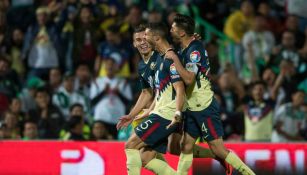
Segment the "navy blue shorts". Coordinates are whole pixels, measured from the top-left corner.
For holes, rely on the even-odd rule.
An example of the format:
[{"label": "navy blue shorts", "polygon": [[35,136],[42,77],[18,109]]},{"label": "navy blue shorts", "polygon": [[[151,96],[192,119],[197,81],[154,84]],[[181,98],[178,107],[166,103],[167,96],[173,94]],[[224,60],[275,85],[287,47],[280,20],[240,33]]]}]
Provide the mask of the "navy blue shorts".
[{"label": "navy blue shorts", "polygon": [[177,130],[178,126],[178,125],[172,127],[168,129],[166,128],[171,122],[171,121],[161,117],[159,115],[155,114],[151,114],[151,115],[143,120],[134,130],[137,136],[145,143],[150,147],[158,152],[162,153],[166,153],[168,141],[168,136]]},{"label": "navy blue shorts", "polygon": [[184,131],[186,132],[195,139],[199,137],[203,140],[208,141],[206,142],[211,141],[223,136],[223,128],[222,123],[220,117],[220,110],[219,105],[215,99],[213,99],[210,105],[205,109],[201,111],[193,111],[187,110],[184,114]]}]

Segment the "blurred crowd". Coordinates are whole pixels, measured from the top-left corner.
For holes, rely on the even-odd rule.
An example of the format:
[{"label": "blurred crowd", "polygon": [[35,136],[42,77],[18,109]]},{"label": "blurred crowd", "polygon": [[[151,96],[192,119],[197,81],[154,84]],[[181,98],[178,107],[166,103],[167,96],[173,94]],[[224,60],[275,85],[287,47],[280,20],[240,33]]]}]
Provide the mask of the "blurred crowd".
[{"label": "blurred crowd", "polygon": [[[307,1],[297,0],[242,1],[236,0],[178,0],[170,1],[162,0],[152,1],[130,0],[0,0],[0,139],[16,139],[23,140],[46,139],[79,140],[125,140],[128,136],[128,131],[117,131],[115,127],[119,117],[127,113],[135,102],[140,90],[137,72],[137,67],[140,57],[132,43],[133,28],[144,22],[163,22],[170,25],[175,14],[179,12],[195,16],[191,8],[198,8],[200,16],[233,41],[232,48],[236,57],[233,61],[221,62],[219,56],[219,38],[214,36],[203,45],[207,49],[211,65],[211,75],[215,96],[221,106],[221,117],[223,121],[225,135],[224,139],[231,141],[264,141],[283,142],[302,141],[307,139],[307,16],[304,10],[307,9]],[[201,34],[203,39],[208,37]]]}]

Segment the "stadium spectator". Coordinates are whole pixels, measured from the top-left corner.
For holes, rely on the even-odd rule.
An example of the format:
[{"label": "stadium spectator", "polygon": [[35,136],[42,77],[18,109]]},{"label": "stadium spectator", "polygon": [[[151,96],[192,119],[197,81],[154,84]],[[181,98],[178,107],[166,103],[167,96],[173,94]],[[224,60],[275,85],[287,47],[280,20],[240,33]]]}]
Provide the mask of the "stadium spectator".
[{"label": "stadium spectator", "polygon": [[119,72],[117,74],[122,77],[128,78],[131,74],[131,68],[132,60],[134,53],[132,46],[125,44],[130,41],[126,41],[121,37],[120,32],[120,27],[116,25],[112,25],[105,31],[106,41],[100,43],[100,45],[98,49],[99,55],[96,59],[95,68],[95,70],[98,74],[98,76],[106,76],[106,73],[105,60],[111,57],[116,57],[116,63],[119,67],[118,68]]},{"label": "stadium spectator", "polygon": [[156,23],[163,22],[162,19],[162,17],[163,13],[155,9],[154,9],[149,12],[147,22],[150,23]]},{"label": "stadium spectator", "polygon": [[91,133],[91,135],[90,140],[97,141],[109,140],[113,140],[113,136],[110,134],[109,133],[106,126],[105,126],[104,122],[100,121],[95,121],[92,126]]},{"label": "stadium spectator", "polygon": [[11,40],[10,45],[9,43],[8,53],[9,57],[8,57],[12,65],[11,64],[11,68],[17,72],[19,77],[25,78],[24,77],[25,72],[25,68],[21,55],[23,45],[24,35],[22,30],[18,28],[15,28],[12,33]]},{"label": "stadium spectator", "polygon": [[267,142],[271,141],[273,126],[273,117],[274,101],[270,100],[264,100],[263,95],[264,97],[265,86],[264,82],[259,81],[252,83],[251,92],[251,99],[247,100],[244,104],[244,112],[245,134],[245,140],[251,142]]},{"label": "stadium spectator", "polygon": [[67,124],[68,124],[69,135],[67,139],[67,140],[84,141],[85,139],[83,135],[83,127],[84,123],[82,117],[80,116],[72,116],[69,120]]},{"label": "stadium spectator", "polygon": [[265,83],[266,81],[267,89],[265,90],[264,97],[265,100],[272,99],[276,101],[275,105],[275,109],[278,109],[280,105],[284,102],[285,98],[285,90],[281,87],[283,79],[285,75],[286,72],[283,68],[277,76],[273,69],[269,67],[267,67],[264,71],[262,75],[262,79]]},{"label": "stadium spectator", "polygon": [[215,93],[218,98],[221,108],[221,118],[223,122],[224,131],[225,135],[225,139],[226,139],[233,134],[241,134],[242,132],[243,125],[242,118],[241,114],[238,111],[238,106],[240,105],[241,99],[242,98],[239,94],[245,95],[244,94],[243,85],[237,80],[235,78],[230,71],[224,71],[220,76],[218,80],[218,89],[215,90]]},{"label": "stadium spectator", "polygon": [[69,3],[68,3],[66,7],[66,9],[64,9],[60,17],[61,22],[65,24],[64,25],[61,32],[61,38],[63,42],[64,57],[65,57],[64,67],[66,71],[73,71],[74,65],[73,57],[74,55],[74,38],[75,26],[74,26],[78,10],[77,7],[77,5]]},{"label": "stadium spectator", "polygon": [[6,139],[10,139],[10,136],[8,131],[7,128],[6,124],[2,121],[0,123],[0,140]]},{"label": "stadium spectator", "polygon": [[27,81],[25,89],[24,87],[21,92],[18,96],[18,97],[21,101],[22,106],[22,110],[23,112],[27,112],[36,108],[35,99],[35,94],[37,89],[42,87],[45,86],[45,82],[41,80],[42,79],[35,77],[33,77]]},{"label": "stadium spectator", "polygon": [[60,69],[58,68],[52,68],[51,70],[50,68],[49,75],[48,87],[49,89],[52,94],[57,92],[59,89],[62,83],[62,74]]},{"label": "stadium spectator", "polygon": [[22,58],[28,60],[28,68],[29,66],[28,79],[35,76],[39,77],[43,79],[47,79],[48,75],[50,69],[54,67],[59,67],[59,59],[61,55],[61,45],[60,38],[58,34],[58,30],[54,23],[48,23],[48,9],[44,7],[41,7],[36,10],[37,23],[29,27],[25,36],[24,45],[22,54]]},{"label": "stadium spectator", "polygon": [[23,129],[24,127],[23,134],[23,138],[21,139],[26,140],[34,140],[38,139],[38,127],[36,123],[31,121],[26,121],[24,124]]},{"label": "stadium spectator", "polygon": [[251,29],[253,21],[254,9],[252,4],[248,1],[243,1],[241,5],[241,6],[240,10],[233,12],[228,18],[225,24],[225,26],[224,30],[225,34],[239,44],[241,41],[244,35],[244,33]]},{"label": "stadium spectator", "polygon": [[38,132],[39,138],[44,139],[58,139],[60,131],[65,123],[64,117],[63,116],[58,108],[50,103],[50,96],[47,89],[45,88],[40,88],[36,90],[35,96],[36,106],[37,104],[37,109],[29,111],[29,120],[33,121],[38,124]]},{"label": "stadium spectator", "polygon": [[125,79],[119,78],[121,77],[116,76],[116,72],[118,71],[118,67],[116,65],[116,58],[110,58],[105,61],[106,71],[106,76],[97,78],[94,82],[91,87],[91,92],[90,96],[93,109],[94,113],[94,120],[99,120],[103,121],[110,132],[114,138],[116,138],[117,132],[116,127],[119,117],[124,115],[126,111],[126,105],[124,104],[128,104],[132,99],[132,94],[130,86]]},{"label": "stadium spectator", "polygon": [[9,109],[13,114],[17,116],[17,119],[19,123],[20,128],[24,123],[26,119],[27,121],[27,117],[26,113],[22,112],[22,108],[20,107],[22,107],[21,100],[17,98],[13,98],[10,103]]},{"label": "stadium spectator", "polygon": [[84,62],[88,64],[91,69],[94,68],[94,64],[97,53],[97,33],[95,25],[96,25],[93,16],[92,12],[89,7],[85,6],[80,9],[80,11],[79,18],[73,30],[74,38],[73,60],[75,61],[74,64],[76,67],[79,62]]},{"label": "stadium spectator", "polygon": [[18,119],[16,115],[10,111],[6,111],[4,114],[4,123],[5,123],[9,138],[12,139],[19,139],[21,138],[20,133],[20,127],[18,121]]},{"label": "stadium spectator", "polygon": [[234,61],[235,67],[238,73],[241,73],[243,63],[242,56],[242,51],[241,44],[240,46],[243,37],[246,32],[251,29],[253,23],[254,17],[254,9],[252,4],[248,1],[243,1],[241,5],[241,9],[232,13],[227,19],[225,23],[224,29],[224,33],[231,39],[236,43],[234,50],[236,59]]},{"label": "stadium spectator", "polygon": [[67,121],[69,117],[69,109],[71,105],[75,103],[79,103],[82,104],[85,109],[85,111],[88,111],[88,107],[87,105],[86,98],[76,91],[75,92],[74,83],[75,78],[73,74],[69,72],[67,72],[64,76],[63,80],[63,84],[55,94],[53,95],[52,100],[53,104],[57,106],[61,111]]},{"label": "stadium spectator", "polygon": [[272,137],[272,141],[275,142],[285,142],[302,141],[303,137],[299,134],[305,127],[307,116],[305,112],[303,109],[304,99],[305,93],[302,91],[296,91],[292,96],[292,102],[284,104],[277,109],[274,119],[275,121],[275,128]]},{"label": "stadium spectator", "polygon": [[275,37],[279,36],[281,34],[282,30],[282,26],[281,22],[277,16],[273,16],[274,14],[274,12],[269,2],[263,1],[259,4],[257,11],[258,13],[264,17],[266,22],[265,25],[265,29],[271,31]]},{"label": "stadium spectator", "polygon": [[285,90],[286,94],[284,102],[290,102],[292,94],[296,91],[302,81],[303,82],[306,78],[307,74],[307,70],[305,68],[304,72],[301,72],[301,73],[296,70],[295,67],[294,63],[290,60],[283,60],[280,65],[281,72],[282,71],[284,71],[282,78],[282,88]]},{"label": "stadium spectator", "polygon": [[[255,17],[252,29],[245,33],[243,38],[242,43],[244,50],[244,59],[245,63],[247,66],[249,71],[251,72],[255,69],[256,69],[254,74],[259,75],[258,71],[259,72],[262,72],[265,66],[269,61],[271,51],[275,44],[275,40],[273,34],[269,31],[265,30],[265,22],[266,22],[264,17],[260,15],[255,16]],[[253,66],[257,67],[253,68]]]},{"label": "stadium spectator", "polygon": [[287,18],[285,22],[285,27],[284,31],[289,31],[293,32],[295,39],[295,47],[299,49],[300,48],[304,45],[305,37],[304,33],[301,31],[299,29],[298,17],[294,15],[290,15],[288,16],[287,17]]},{"label": "stadium spectator", "polygon": [[[88,140],[90,137],[91,130],[89,124],[90,121],[91,123],[91,118],[86,118],[84,110],[82,105],[78,103],[76,103],[72,105],[69,110],[70,114],[69,121],[71,117],[77,116],[81,116],[84,122],[82,130],[83,130],[83,134],[84,138]],[[68,128],[65,128],[61,130],[60,134],[60,138],[64,140],[68,140],[69,136],[70,136]]]},{"label": "stadium spectator", "polygon": [[271,60],[273,64],[273,65],[278,66],[281,62],[283,60],[288,60],[292,61],[296,69],[299,67],[299,62],[300,64],[301,60],[298,50],[295,46],[295,43],[296,39],[294,33],[290,31],[284,31],[282,35],[282,40],[281,44],[273,48]]},{"label": "stadium spectator", "polygon": [[80,63],[76,68],[76,70],[75,74],[76,74],[74,85],[76,91],[85,97],[88,98],[90,94],[91,79],[92,77],[90,69],[88,65],[84,63]]}]

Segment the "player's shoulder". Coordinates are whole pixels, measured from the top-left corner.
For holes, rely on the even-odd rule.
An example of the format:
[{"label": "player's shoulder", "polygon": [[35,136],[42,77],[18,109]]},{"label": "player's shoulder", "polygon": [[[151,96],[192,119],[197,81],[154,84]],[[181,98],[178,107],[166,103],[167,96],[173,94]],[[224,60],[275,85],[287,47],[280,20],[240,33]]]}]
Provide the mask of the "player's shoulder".
[{"label": "player's shoulder", "polygon": [[193,40],[190,44],[188,48],[188,52],[194,52],[192,51],[196,50],[200,51],[204,49],[203,44],[201,41],[197,40]]}]

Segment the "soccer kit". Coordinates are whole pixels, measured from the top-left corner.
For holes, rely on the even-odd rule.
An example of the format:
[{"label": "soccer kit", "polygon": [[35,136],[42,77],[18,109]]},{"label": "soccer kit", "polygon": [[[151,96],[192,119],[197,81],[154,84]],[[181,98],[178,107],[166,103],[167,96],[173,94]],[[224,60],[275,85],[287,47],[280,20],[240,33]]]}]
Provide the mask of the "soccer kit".
[{"label": "soccer kit", "polygon": [[[154,90],[154,82],[156,67],[156,63],[157,57],[161,57],[160,56],[158,53],[158,52],[153,51],[151,56],[147,62],[146,63],[143,59],[139,62],[138,67],[138,72],[141,89],[146,89],[150,88]],[[138,124],[142,122],[143,119],[139,119],[141,120],[134,120],[132,123],[132,127],[135,128]],[[140,114],[144,113],[143,112],[139,113]]]},{"label": "soccer kit", "polygon": [[215,100],[213,91],[211,89],[211,85],[209,79],[209,70],[210,72],[209,59],[207,53],[203,46],[201,42],[197,40],[193,40],[186,49],[182,50],[180,54],[182,58],[182,63],[186,70],[195,73],[195,82],[191,85],[186,88],[187,101],[188,107],[184,115],[184,131],[190,135],[195,139],[199,137],[207,141],[211,141],[223,136],[223,130],[221,121],[220,116],[220,110],[218,102]]},{"label": "soccer kit", "polygon": [[175,114],[176,108],[176,102],[175,98],[176,96],[176,92],[172,85],[172,84],[182,80],[176,70],[175,66],[172,60],[168,59],[163,56],[159,56],[156,61],[155,82],[155,87],[156,91],[155,96],[155,106],[153,110],[150,115],[139,124],[134,130],[135,132],[142,140],[145,143],[153,149],[161,153],[165,153],[167,148],[168,136],[177,129],[177,125],[169,128],[166,128],[170,123]]}]

